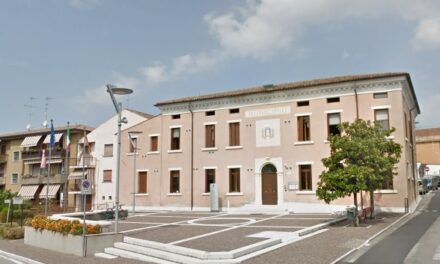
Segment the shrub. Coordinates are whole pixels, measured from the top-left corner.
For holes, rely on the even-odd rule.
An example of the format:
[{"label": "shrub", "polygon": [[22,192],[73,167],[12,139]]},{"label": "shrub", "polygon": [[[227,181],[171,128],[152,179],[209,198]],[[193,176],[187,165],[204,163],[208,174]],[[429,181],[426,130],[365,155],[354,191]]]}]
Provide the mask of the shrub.
[{"label": "shrub", "polygon": [[[83,224],[78,220],[71,221],[67,220],[53,220],[43,216],[36,216],[32,219],[28,219],[26,222],[26,225],[31,226],[37,230],[43,230],[43,229],[61,233],[65,235],[69,234],[76,235],[82,235],[83,231]],[[86,227],[86,234],[98,234],[102,232],[102,229],[100,225],[94,225],[88,224]]]},{"label": "shrub", "polygon": [[0,221],[1,223],[5,223],[7,219],[8,209],[7,207],[4,207],[0,209]]},{"label": "shrub", "polygon": [[24,228],[17,226],[9,226],[7,225],[3,227],[2,237],[5,239],[20,239],[24,238]]}]

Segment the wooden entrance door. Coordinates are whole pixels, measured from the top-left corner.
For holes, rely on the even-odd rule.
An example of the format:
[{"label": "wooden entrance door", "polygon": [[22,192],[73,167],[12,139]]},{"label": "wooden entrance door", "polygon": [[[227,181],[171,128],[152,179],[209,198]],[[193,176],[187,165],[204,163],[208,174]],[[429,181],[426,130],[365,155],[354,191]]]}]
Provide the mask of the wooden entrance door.
[{"label": "wooden entrance door", "polygon": [[262,169],[262,204],[265,205],[276,205],[277,203],[277,174],[276,169],[273,165],[269,164]]}]

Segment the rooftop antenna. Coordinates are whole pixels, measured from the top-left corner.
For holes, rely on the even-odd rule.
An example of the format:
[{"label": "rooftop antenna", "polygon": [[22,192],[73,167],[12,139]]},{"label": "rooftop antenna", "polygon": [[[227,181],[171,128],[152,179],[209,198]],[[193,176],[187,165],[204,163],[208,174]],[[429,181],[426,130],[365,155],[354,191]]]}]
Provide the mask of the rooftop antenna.
[{"label": "rooftop antenna", "polygon": [[32,123],[33,109],[37,107],[34,104],[34,100],[38,99],[35,97],[29,97],[29,104],[24,104],[24,107],[28,108],[29,112],[28,113],[28,124],[26,125],[26,129],[29,131],[31,129]]},{"label": "rooftop antenna", "polygon": [[46,97],[45,98],[45,118],[43,122],[43,127],[47,128],[48,126],[48,114],[49,104],[49,100],[51,100],[54,98]]}]

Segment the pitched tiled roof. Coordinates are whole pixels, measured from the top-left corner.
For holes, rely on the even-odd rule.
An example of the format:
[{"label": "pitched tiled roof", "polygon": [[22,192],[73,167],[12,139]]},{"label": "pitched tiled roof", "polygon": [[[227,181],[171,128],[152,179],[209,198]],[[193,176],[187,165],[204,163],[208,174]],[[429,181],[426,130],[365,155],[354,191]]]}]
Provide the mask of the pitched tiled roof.
[{"label": "pitched tiled roof", "polygon": [[440,128],[429,128],[427,129],[417,129],[416,132],[416,142],[425,142],[440,141]]},{"label": "pitched tiled roof", "polygon": [[[33,129],[25,131],[12,132],[8,133],[1,133],[0,136],[0,140],[12,139],[19,138],[23,138],[29,136],[46,134],[50,133],[50,128],[39,128],[37,129]],[[69,126],[72,132],[80,130],[81,131],[84,129],[88,132],[92,131],[94,128],[90,126],[86,125],[78,124],[74,124],[76,125],[71,125]],[[67,130],[67,126],[61,126],[63,127],[58,127],[54,128],[55,132],[63,132]]]},{"label": "pitched tiled roof", "polygon": [[[181,103],[211,99],[228,97],[260,93],[275,91],[295,89],[313,87],[347,82],[371,80],[376,79],[394,77],[406,77],[411,87],[414,98],[416,98],[414,92],[409,74],[404,72],[391,72],[387,73],[380,73],[356,75],[341,76],[326,78],[294,82],[272,85],[268,85],[260,86],[244,89],[229,91],[198,96],[188,97],[176,99],[161,101],[154,106],[159,106],[177,103]],[[417,99],[415,99],[418,110],[419,110]]]}]

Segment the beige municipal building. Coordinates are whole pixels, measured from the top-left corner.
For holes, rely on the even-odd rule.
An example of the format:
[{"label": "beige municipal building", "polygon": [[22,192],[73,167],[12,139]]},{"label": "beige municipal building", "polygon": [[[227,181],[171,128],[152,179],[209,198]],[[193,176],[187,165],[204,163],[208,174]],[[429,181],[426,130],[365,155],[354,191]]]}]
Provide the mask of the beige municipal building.
[{"label": "beige municipal building", "polygon": [[[381,210],[403,211],[406,203],[413,209],[417,201],[414,128],[414,121],[420,110],[409,73],[380,73],[374,74],[344,76],[264,86],[164,101],[156,104],[162,113],[123,131],[122,135],[120,196],[122,204],[130,208],[135,190],[136,210],[158,208],[205,210],[210,208],[210,183],[217,183],[219,203],[222,210],[261,210],[267,209],[301,212],[331,212],[342,210],[352,202],[352,197],[337,200],[329,205],[318,199],[315,193],[319,176],[325,169],[320,159],[330,154],[327,136],[339,133],[338,125],[342,122],[351,122],[358,118],[380,122],[386,127],[397,128],[390,139],[402,145],[402,157],[396,168],[396,174],[392,182],[383,183],[383,189],[376,192],[374,199]],[[136,135],[138,149],[135,156],[128,132],[141,132]],[[364,202],[368,205],[368,198],[364,195]],[[136,169],[133,161],[136,157]]]}]

